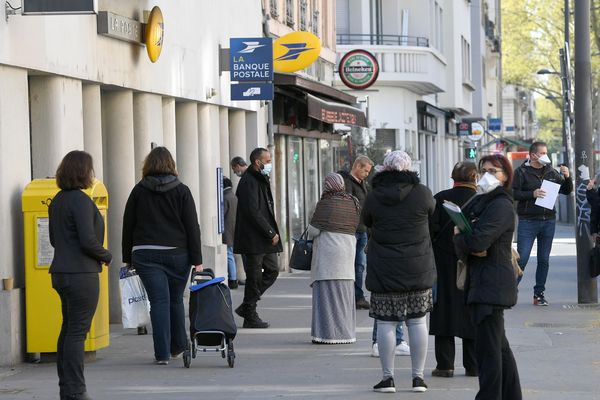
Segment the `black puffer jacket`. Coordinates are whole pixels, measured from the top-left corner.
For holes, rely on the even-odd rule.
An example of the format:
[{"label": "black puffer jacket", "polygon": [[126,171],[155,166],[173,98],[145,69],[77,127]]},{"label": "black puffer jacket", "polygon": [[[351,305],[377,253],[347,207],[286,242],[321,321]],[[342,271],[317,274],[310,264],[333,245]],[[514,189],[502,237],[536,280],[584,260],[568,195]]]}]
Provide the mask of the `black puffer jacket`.
[{"label": "black puffer jacket", "polygon": [[434,259],[429,231],[429,218],[434,213],[435,203],[431,191],[425,186],[419,183],[419,179],[416,173],[408,171],[385,171],[376,175],[372,180],[373,190],[367,197],[362,214],[364,222],[371,231],[367,252],[367,264],[366,287],[369,291],[377,293],[404,292],[431,288],[436,276]]},{"label": "black puffer jacket", "polygon": [[[505,189],[500,187],[487,194],[482,195],[472,201],[465,211],[469,220],[476,219],[473,223],[473,233],[454,235],[454,241],[458,256],[462,259],[467,258],[469,276],[465,288],[467,292],[467,304],[485,304],[506,307],[512,307],[517,302],[517,283],[511,260],[511,249],[515,218],[512,195]],[[472,253],[482,252],[487,250],[487,255],[483,257],[475,257]]]},{"label": "black puffer jacket", "polygon": [[[364,180],[359,183],[349,172],[345,171],[337,171],[343,177],[345,184],[345,188],[346,192],[352,195],[357,198],[362,209],[364,206],[365,202],[368,192],[368,188]],[[357,228],[356,232],[363,233],[367,231],[367,228],[364,223],[361,218],[361,220]]]}]

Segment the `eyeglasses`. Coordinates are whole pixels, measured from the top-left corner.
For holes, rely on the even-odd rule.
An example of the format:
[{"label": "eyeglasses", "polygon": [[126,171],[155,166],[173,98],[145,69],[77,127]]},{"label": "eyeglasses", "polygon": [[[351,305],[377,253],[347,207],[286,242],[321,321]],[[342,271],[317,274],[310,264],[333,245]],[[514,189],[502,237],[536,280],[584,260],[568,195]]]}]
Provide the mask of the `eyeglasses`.
[{"label": "eyeglasses", "polygon": [[493,168],[485,169],[484,168],[480,169],[480,171],[481,174],[485,174],[487,172],[494,175],[498,172],[504,171],[502,170],[504,169],[499,169]]}]

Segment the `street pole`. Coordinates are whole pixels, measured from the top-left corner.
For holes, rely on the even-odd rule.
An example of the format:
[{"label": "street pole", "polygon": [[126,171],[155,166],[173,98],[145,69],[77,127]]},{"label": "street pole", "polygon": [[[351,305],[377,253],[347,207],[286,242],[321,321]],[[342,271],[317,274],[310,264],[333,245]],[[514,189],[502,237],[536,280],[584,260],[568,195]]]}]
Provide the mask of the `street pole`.
[{"label": "street pole", "polygon": [[576,227],[577,273],[578,304],[598,303],[597,278],[590,278],[590,267],[589,263],[591,246],[590,227],[590,207],[586,198],[586,186],[593,171],[594,164],[592,147],[591,94],[590,14],[590,0],[577,0],[575,4],[575,91],[575,124],[576,128],[574,165],[577,165],[577,170],[571,171],[576,176],[575,187],[577,200]]},{"label": "street pole", "polygon": [[569,0],[564,0],[564,40],[567,45],[571,44],[570,43],[570,11]]},{"label": "street pole", "polygon": [[[568,61],[565,49],[559,49],[560,61],[560,72],[563,104],[562,115],[562,130],[564,151],[563,154],[563,163],[568,167],[571,174],[574,174],[575,169],[574,169],[572,152],[571,129],[570,83],[569,81],[570,77],[568,65]],[[573,223],[575,218],[575,209],[576,203],[574,193],[567,195],[567,223]]]}]

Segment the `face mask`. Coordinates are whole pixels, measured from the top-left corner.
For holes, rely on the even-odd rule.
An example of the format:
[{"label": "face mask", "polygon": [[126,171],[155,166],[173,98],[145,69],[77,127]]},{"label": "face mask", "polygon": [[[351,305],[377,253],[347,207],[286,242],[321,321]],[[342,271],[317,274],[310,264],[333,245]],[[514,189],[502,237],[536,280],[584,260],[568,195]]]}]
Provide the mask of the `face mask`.
[{"label": "face mask", "polygon": [[486,172],[477,182],[477,192],[481,194],[489,193],[502,184],[492,173]]},{"label": "face mask", "polygon": [[551,160],[549,158],[545,153],[544,155],[538,158],[538,162],[539,162],[544,165],[549,165],[551,164]]},{"label": "face mask", "polygon": [[262,174],[266,176],[267,176],[271,173],[272,169],[272,164],[270,163],[266,164],[263,164],[263,168],[261,171]]}]

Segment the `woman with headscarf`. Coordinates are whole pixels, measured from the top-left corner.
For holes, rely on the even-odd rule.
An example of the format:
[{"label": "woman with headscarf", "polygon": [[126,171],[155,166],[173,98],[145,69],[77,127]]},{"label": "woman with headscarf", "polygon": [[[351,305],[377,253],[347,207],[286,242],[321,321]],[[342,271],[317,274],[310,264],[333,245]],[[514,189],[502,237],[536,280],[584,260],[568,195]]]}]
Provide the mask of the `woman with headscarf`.
[{"label": "woman with headscarf", "polygon": [[432,309],[432,288],[436,273],[429,231],[429,219],[434,212],[435,202],[431,191],[420,183],[417,173],[410,170],[413,161],[406,152],[397,150],[389,153],[385,158],[382,166],[372,180],[373,189],[367,196],[362,214],[363,222],[372,231],[368,244],[366,286],[371,293],[371,303],[369,315],[377,320],[378,329],[377,337],[384,379],[372,388],[377,392],[395,392],[394,375],[394,355],[396,344],[396,326],[404,321],[408,327],[412,369],[412,391],[423,392],[427,390],[423,375],[428,343],[428,334],[425,315]]},{"label": "woman with headscarf", "polygon": [[444,201],[450,201],[461,207],[473,199],[476,193],[477,165],[472,162],[459,162],[453,167],[452,176],[454,184],[452,188],[440,192],[435,195],[436,207],[430,223],[430,228],[437,273],[437,284],[436,301],[430,316],[430,326],[429,333],[435,336],[435,347],[436,367],[432,372],[432,376],[450,378],[454,376],[455,346],[455,337],[460,337],[462,341],[462,362],[467,376],[477,376],[478,372],[477,362],[475,358],[474,326],[471,321],[465,301],[465,292],[456,287],[457,266],[457,256],[455,252],[453,241],[453,224],[443,206]]},{"label": "woman with headscarf", "polygon": [[316,344],[335,344],[352,343],[356,342],[355,327],[356,315],[354,293],[354,263],[356,242],[355,233],[360,219],[360,208],[357,198],[345,192],[345,185],[342,176],[336,173],[330,173],[324,180],[322,196],[316,207],[307,232],[314,239],[311,274],[312,298],[312,323],[311,330],[312,342]]}]

